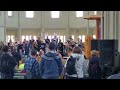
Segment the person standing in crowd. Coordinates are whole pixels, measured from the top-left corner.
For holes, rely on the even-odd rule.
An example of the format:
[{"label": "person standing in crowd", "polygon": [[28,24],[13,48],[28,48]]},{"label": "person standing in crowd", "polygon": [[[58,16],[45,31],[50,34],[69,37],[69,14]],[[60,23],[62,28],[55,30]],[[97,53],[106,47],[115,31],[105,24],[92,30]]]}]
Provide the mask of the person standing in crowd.
[{"label": "person standing in crowd", "polygon": [[99,65],[99,61],[98,52],[99,51],[93,50],[91,52],[91,58],[89,60],[89,65],[88,70],[89,78],[92,79],[101,79],[101,69]]},{"label": "person standing in crowd", "polygon": [[61,40],[60,38],[58,45],[57,44],[57,48],[62,56],[63,56],[63,42],[62,44]]},{"label": "person standing in crowd", "polygon": [[0,57],[0,66],[1,78],[4,79],[13,79],[14,73],[14,69],[17,64],[15,60],[12,56],[8,54],[8,46],[5,45],[2,50],[3,50],[3,53]]},{"label": "person standing in crowd", "polygon": [[53,39],[52,38],[52,42],[56,43],[55,44],[56,52],[57,50],[58,39],[56,35],[55,35]]},{"label": "person standing in crowd", "polygon": [[[66,62],[65,64],[65,68],[66,74],[65,72],[66,78],[67,79],[84,79],[86,77],[87,71],[87,64],[84,58],[84,55],[82,55],[82,49],[81,51],[80,46],[79,48],[78,46],[74,48],[73,52]],[[69,62],[70,60],[72,64],[73,63],[72,65],[71,63],[72,67],[71,66],[69,67],[70,64],[68,64]],[[74,72],[73,70],[74,68]],[[69,72],[70,70],[70,74]]]},{"label": "person standing in crowd", "polygon": [[120,79],[120,67],[116,67],[113,74],[107,77],[107,79]]},{"label": "person standing in crowd", "polygon": [[59,75],[60,77],[63,69],[63,66],[61,58],[59,56],[55,51],[55,43],[54,42],[50,42],[48,46],[49,50],[48,52],[42,55],[40,63],[40,69],[41,75],[43,79],[59,79]]},{"label": "person standing in crowd", "polygon": [[35,50],[32,49],[30,52],[30,58],[29,58],[25,61],[24,70],[26,74],[25,77],[27,79],[40,79],[41,77],[39,68],[39,64],[37,60],[36,59],[36,54],[37,54]]},{"label": "person standing in crowd", "polygon": [[43,53],[46,53],[46,44],[43,40],[40,45],[40,49],[45,52]]},{"label": "person standing in crowd", "polygon": [[73,39],[71,35],[69,38],[70,43],[71,42],[73,42]]},{"label": "person standing in crowd", "polygon": [[47,39],[45,39],[46,44],[48,45],[50,42],[50,40],[47,35]]},{"label": "person standing in crowd", "polygon": [[37,50],[39,53],[40,49],[41,40],[39,36],[37,40],[36,39],[37,43]]},{"label": "person standing in crowd", "polygon": [[19,66],[19,62],[22,58],[22,57],[19,52],[16,52],[18,51],[14,48],[12,53],[13,57],[16,61],[18,66]]},{"label": "person standing in crowd", "polygon": [[27,58],[29,54],[29,50],[28,41],[26,41],[25,46],[25,54]]}]

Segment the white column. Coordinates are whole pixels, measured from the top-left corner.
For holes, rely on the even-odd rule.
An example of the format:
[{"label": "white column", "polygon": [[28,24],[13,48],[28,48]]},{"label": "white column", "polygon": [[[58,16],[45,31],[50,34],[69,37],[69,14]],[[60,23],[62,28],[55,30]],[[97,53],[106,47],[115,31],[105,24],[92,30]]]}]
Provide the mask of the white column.
[{"label": "white column", "polygon": [[101,11],[101,40],[104,39],[104,11]]},{"label": "white column", "polygon": [[109,22],[108,24],[109,20],[109,16],[108,12],[110,11],[104,11],[104,39],[108,39],[109,30],[108,32],[109,26]]},{"label": "white column", "polygon": [[[44,25],[44,11],[41,11],[41,31],[42,35],[45,34]],[[41,36],[43,40],[44,38],[45,40],[45,37]]]},{"label": "white column", "polygon": [[114,16],[115,18],[114,13],[114,11],[109,11],[109,15],[110,15],[108,24],[110,25],[109,28],[109,39],[114,39],[114,32],[113,32],[115,29]]},{"label": "white column", "polygon": [[[6,42],[6,11],[4,11],[4,34],[2,32],[1,30],[1,34],[3,34],[5,36],[3,36],[4,38],[5,39],[0,39],[4,41],[5,44]],[[0,34],[1,38],[2,36]]]},{"label": "white column", "polygon": [[21,28],[20,15],[20,11],[18,11],[18,40],[22,41],[21,34]]},{"label": "white column", "polygon": [[69,10],[67,16],[68,14],[67,18],[68,16],[68,20],[66,30],[65,32],[66,40],[67,41],[69,37],[68,35],[69,29]]}]

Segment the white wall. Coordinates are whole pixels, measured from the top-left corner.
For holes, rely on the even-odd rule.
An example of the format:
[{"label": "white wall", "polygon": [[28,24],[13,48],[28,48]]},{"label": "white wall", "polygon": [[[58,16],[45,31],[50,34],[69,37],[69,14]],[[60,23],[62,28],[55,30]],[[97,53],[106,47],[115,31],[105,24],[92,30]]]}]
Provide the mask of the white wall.
[{"label": "white wall", "polygon": [[[60,18],[58,19],[53,19],[52,20],[50,11],[33,11],[35,12],[34,14],[34,18],[26,18],[25,13],[25,11],[19,11],[20,15],[20,24],[21,28],[41,28],[43,26],[45,28],[50,29],[54,28],[52,29],[59,29],[63,28],[64,29],[68,27],[69,26],[69,28],[80,28],[87,27],[87,20],[86,20],[82,18],[77,18],[76,15],[76,11],[65,11],[60,11]],[[13,16],[10,17],[10,15],[8,18],[7,11],[5,11],[6,15],[6,27],[13,28],[18,28],[18,11],[13,11]],[[4,11],[0,11],[0,26],[4,26]],[[95,22],[91,21],[90,22],[89,26],[92,27],[96,26],[95,25]],[[84,16],[88,15],[88,11],[84,11]],[[68,12],[69,12],[69,20],[68,17]],[[69,25],[68,24],[69,22]]]},{"label": "white wall", "polygon": [[0,26],[4,26],[4,11],[0,11]]},{"label": "white wall", "polygon": [[0,27],[0,41],[4,41],[4,27]]},{"label": "white wall", "polygon": [[[72,28],[80,28],[87,27],[87,20],[85,19],[82,18],[84,17],[76,17],[76,11],[69,11],[69,27]],[[89,15],[88,14],[88,12],[86,11],[85,10],[83,16]]]},{"label": "white wall", "polygon": [[21,28],[41,28],[41,12],[37,11],[34,11],[34,18],[26,18],[26,14],[25,11],[20,11],[20,24]]},{"label": "white wall", "polygon": [[68,16],[67,18],[68,12],[66,11],[60,11],[60,18],[51,18],[51,11],[44,11],[43,14],[43,22],[44,28],[66,28],[68,23]]},{"label": "white wall", "polygon": [[8,16],[7,14],[7,10],[6,12],[6,27],[8,27],[17,28],[18,26],[18,11],[14,11],[12,12],[12,16]]}]

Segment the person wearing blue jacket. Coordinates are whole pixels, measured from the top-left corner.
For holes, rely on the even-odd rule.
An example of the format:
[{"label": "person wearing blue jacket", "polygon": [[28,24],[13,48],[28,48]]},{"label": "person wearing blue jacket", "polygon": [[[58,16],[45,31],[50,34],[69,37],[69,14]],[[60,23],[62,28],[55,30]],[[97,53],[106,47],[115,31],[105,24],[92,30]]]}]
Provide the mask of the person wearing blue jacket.
[{"label": "person wearing blue jacket", "polygon": [[63,69],[63,66],[62,61],[60,57],[55,51],[56,47],[55,49],[55,43],[54,42],[50,42],[48,46],[49,50],[49,51],[41,56],[41,59],[39,67],[40,67],[40,72],[43,80],[44,79],[59,79],[59,75],[60,77]]}]

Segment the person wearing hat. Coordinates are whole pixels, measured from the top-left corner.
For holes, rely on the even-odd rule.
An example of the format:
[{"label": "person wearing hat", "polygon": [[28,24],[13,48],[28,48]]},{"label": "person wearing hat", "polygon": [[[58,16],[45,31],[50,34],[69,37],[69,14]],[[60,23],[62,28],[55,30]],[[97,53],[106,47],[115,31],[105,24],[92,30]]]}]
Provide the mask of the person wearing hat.
[{"label": "person wearing hat", "polygon": [[[35,49],[32,49],[30,52],[30,58],[29,58],[25,61],[24,70],[26,74],[25,77],[27,79],[39,79],[41,77],[39,69],[39,64],[37,60],[36,59],[36,55],[37,53]],[[31,75],[32,76],[29,75],[30,73]]]},{"label": "person wearing hat", "polygon": [[63,66],[62,61],[60,57],[56,52],[56,44],[54,42],[50,42],[48,46],[49,50],[49,51],[41,56],[41,58],[39,66],[42,78],[43,79],[59,79],[59,75],[60,77],[62,72]]}]

